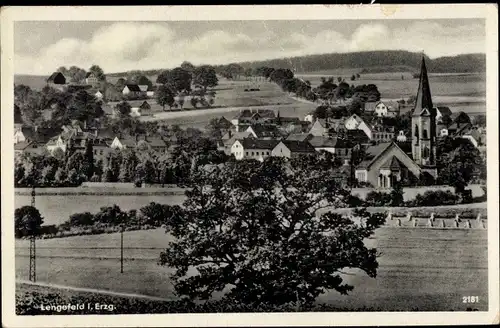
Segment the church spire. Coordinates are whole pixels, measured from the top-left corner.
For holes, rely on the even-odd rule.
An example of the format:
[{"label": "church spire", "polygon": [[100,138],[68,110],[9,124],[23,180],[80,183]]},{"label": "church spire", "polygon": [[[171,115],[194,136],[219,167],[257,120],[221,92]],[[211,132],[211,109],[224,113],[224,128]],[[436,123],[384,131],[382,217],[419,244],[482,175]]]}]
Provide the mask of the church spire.
[{"label": "church spire", "polygon": [[427,109],[432,116],[434,111],[431,95],[430,88],[425,60],[424,56],[422,56],[422,59],[420,75],[419,85],[414,108],[413,115],[419,116],[423,109]]}]

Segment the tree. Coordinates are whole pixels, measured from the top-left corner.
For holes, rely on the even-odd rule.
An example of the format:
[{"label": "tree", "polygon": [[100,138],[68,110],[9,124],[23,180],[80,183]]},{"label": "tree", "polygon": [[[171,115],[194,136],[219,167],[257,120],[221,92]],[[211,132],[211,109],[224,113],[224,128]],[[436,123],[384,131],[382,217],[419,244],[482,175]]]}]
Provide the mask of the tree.
[{"label": "tree", "polygon": [[476,115],[473,121],[475,125],[482,127],[486,127],[486,115]]},{"label": "tree", "polygon": [[194,69],[193,74],[193,82],[196,87],[201,87],[205,93],[208,87],[212,88],[218,85],[218,79],[216,75],[215,69],[211,66],[207,65],[203,65],[198,67]]},{"label": "tree", "polygon": [[15,220],[15,234],[16,238],[20,238],[26,236],[37,235],[43,223],[43,219],[39,211],[36,207],[30,206],[24,206],[16,209],[14,214]]},{"label": "tree", "polygon": [[403,198],[404,192],[401,183],[395,183],[392,189],[390,194],[391,200],[391,206],[396,207],[403,206],[404,204],[404,196]]},{"label": "tree", "polygon": [[25,175],[26,171],[24,165],[20,164],[22,163],[17,163],[15,164],[14,177],[14,183],[15,187],[20,187],[23,182]]},{"label": "tree", "polygon": [[92,141],[88,140],[85,146],[84,161],[83,165],[84,169],[84,173],[87,178],[87,181],[91,181],[90,180],[94,173],[94,157]]},{"label": "tree", "polygon": [[129,117],[131,112],[131,106],[128,102],[124,101],[119,103],[118,102],[115,107],[118,114],[119,118],[122,118]]},{"label": "tree", "polygon": [[157,102],[163,109],[164,112],[165,110],[165,106],[169,106],[170,110],[171,109],[175,102],[175,96],[174,92],[171,87],[170,87],[166,85],[160,85],[155,93]]},{"label": "tree", "polygon": [[191,189],[186,192],[187,199],[182,208],[170,218],[168,229],[175,239],[160,256],[159,263],[176,269],[172,279],[176,293],[195,299],[209,299],[213,293],[231,285],[223,297],[227,301],[252,305],[280,305],[295,301],[299,303],[301,308],[309,308],[320,294],[333,289],[345,295],[354,288],[345,283],[340,275],[342,269],[347,267],[358,268],[375,278],[377,270],[376,250],[367,248],[364,242],[384,220],[384,214],[370,214],[365,210],[356,211],[355,216],[363,218],[365,223],[359,225],[341,214],[329,212],[319,215],[316,211],[325,206],[346,206],[351,193],[339,187],[333,175],[320,170],[303,170],[292,165],[286,168],[284,158],[268,158],[263,163],[242,161],[232,162],[209,171],[200,167],[191,178]]},{"label": "tree", "polygon": [[188,72],[192,74],[195,69],[195,66],[191,63],[187,61],[185,61],[179,66],[183,69]]},{"label": "tree", "polygon": [[134,80],[135,83],[139,85],[148,85],[148,89],[151,89],[153,85],[152,81],[144,75],[138,75]]},{"label": "tree", "polygon": [[355,81],[356,80],[356,76],[353,74],[351,77],[351,81]]},{"label": "tree", "polygon": [[93,65],[89,68],[89,72],[93,73],[97,78],[100,81],[105,81],[106,79],[106,77],[103,70],[97,65]]},{"label": "tree", "polygon": [[76,213],[71,215],[68,221],[68,225],[71,226],[89,226],[94,224],[94,215],[89,212],[86,212],[82,213]]},{"label": "tree", "polygon": [[77,83],[81,82],[85,79],[86,73],[86,71],[76,66],[71,66],[65,75],[68,76],[71,82],[75,82]]},{"label": "tree", "polygon": [[157,78],[156,82],[162,84],[170,86],[175,93],[182,92],[187,92],[191,91],[191,82],[192,78],[191,73],[179,67],[172,70],[165,70],[160,73]]},{"label": "tree", "polygon": [[155,226],[160,226],[168,222],[166,221],[173,215],[173,210],[172,206],[168,205],[160,204],[152,202],[145,206],[140,209],[140,215],[145,219],[146,223]]},{"label": "tree", "polygon": [[[486,168],[478,149],[474,147],[470,141],[462,138],[458,138],[454,140],[451,138],[446,138],[438,144],[439,150],[443,151],[438,158],[438,165],[440,168],[438,176],[440,181],[441,182],[454,187],[457,194],[464,193],[465,189],[475,175],[479,175],[482,170],[483,172]],[[445,151],[453,147],[451,151],[447,152]]]}]

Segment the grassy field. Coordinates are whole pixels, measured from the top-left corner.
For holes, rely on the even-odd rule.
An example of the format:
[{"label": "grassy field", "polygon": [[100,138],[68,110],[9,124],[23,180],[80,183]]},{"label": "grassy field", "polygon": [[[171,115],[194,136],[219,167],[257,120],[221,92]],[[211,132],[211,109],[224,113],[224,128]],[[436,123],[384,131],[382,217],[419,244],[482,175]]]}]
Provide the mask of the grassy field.
[{"label": "grassy field", "polygon": [[[125,210],[138,209],[152,202],[171,205],[181,204],[184,200],[186,196],[180,194],[172,195],[155,195],[151,194],[123,195],[112,194],[116,191],[110,191],[111,195],[67,195],[41,194],[36,197],[36,207],[38,208],[45,220],[45,224],[60,224],[67,220],[71,214],[85,212],[87,211],[93,213],[98,211],[100,207],[116,205]],[[31,204],[31,196],[29,194],[15,195],[15,208]],[[364,197],[368,191],[357,187],[352,193]],[[478,196],[482,195],[482,190],[475,185],[471,187],[474,196]],[[413,198],[416,195],[414,190],[406,191],[406,193],[411,192],[412,197],[405,196],[405,199]],[[470,204],[466,206],[470,207],[477,206],[486,207],[484,202],[479,204]],[[89,188],[81,188],[82,192],[92,191]],[[424,193],[426,188],[419,188],[418,193]],[[141,189],[140,191],[160,190],[158,189]],[[76,188],[67,188],[74,192]],[[128,190],[117,190],[123,192],[128,192]],[[450,206],[453,208],[458,208],[461,206]],[[132,192],[136,189],[131,189]]]},{"label": "grassy field", "polygon": [[[378,275],[375,280],[356,270],[346,270],[345,279],[356,287],[349,296],[344,296],[332,291],[321,296],[318,301],[351,308],[370,307],[382,308],[388,311],[417,310],[464,310],[471,305],[461,303],[461,297],[467,295],[478,295],[481,301],[473,307],[483,310],[487,310],[487,230],[396,229],[380,228],[373,239],[366,240],[368,246],[377,248],[380,253]],[[155,296],[173,299],[172,288],[168,275],[173,270],[156,265],[160,251],[168,246],[171,237],[161,229],[156,230],[128,232],[124,233],[124,245],[125,269],[122,275],[119,271],[120,241],[119,234],[74,237],[61,239],[44,240],[37,242],[37,280],[41,282]],[[16,241],[16,278],[28,279],[28,241]]]}]

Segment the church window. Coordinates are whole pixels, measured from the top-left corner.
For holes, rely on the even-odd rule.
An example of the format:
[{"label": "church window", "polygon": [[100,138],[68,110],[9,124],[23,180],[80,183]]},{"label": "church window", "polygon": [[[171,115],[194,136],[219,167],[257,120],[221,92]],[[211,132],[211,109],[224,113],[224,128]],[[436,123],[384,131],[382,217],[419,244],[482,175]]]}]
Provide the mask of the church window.
[{"label": "church window", "polygon": [[429,149],[426,145],[423,150],[423,157],[425,158],[429,157]]},{"label": "church window", "polygon": [[428,134],[427,129],[424,129],[423,132],[423,138],[427,139],[428,138]]},{"label": "church window", "polygon": [[414,132],[415,130],[414,135],[416,138],[417,143],[419,140],[419,130],[417,125],[415,125],[415,127]]}]

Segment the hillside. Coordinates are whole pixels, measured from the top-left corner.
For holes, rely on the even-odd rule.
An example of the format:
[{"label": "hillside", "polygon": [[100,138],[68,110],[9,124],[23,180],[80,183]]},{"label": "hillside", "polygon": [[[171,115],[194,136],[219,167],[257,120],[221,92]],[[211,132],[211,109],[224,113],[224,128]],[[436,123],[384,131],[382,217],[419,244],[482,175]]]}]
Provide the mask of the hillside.
[{"label": "hillside", "polygon": [[[239,64],[245,68],[253,68],[264,66],[293,69],[298,73],[313,72],[346,68],[355,68],[365,73],[370,73],[393,72],[397,69],[401,71],[418,71],[421,60],[421,53],[410,52],[406,51],[372,51],[368,52],[336,53],[302,56],[251,62],[244,62]],[[436,73],[460,73],[483,72],[486,70],[486,58],[485,54],[466,54],[449,57],[441,57],[434,59],[425,56],[429,72]]]}]

